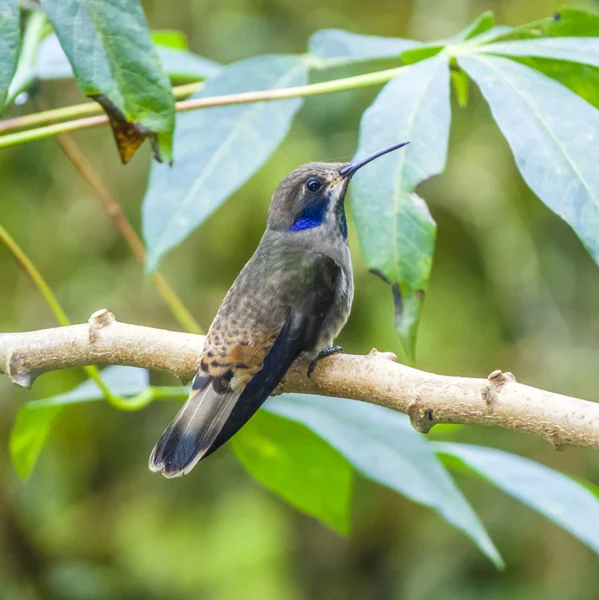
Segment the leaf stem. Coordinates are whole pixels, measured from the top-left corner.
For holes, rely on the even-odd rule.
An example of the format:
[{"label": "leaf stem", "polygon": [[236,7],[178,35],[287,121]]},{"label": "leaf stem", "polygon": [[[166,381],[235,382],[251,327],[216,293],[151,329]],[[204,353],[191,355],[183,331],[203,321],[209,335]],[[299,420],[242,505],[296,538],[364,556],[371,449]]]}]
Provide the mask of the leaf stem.
[{"label": "leaf stem", "polygon": [[[59,133],[57,137],[57,142],[77,170],[91,187],[95,196],[116,228],[125,240],[137,260],[144,265],[146,252],[142,241],[128,220],[121,207],[108,190],[90,162],[72,138],[67,133]],[[156,289],[184,330],[191,333],[202,334],[202,329],[182,302],[163,275],[156,271],[151,278]]]},{"label": "leaf stem", "polygon": [[[59,324],[63,326],[69,326],[70,322],[66,314],[47,283],[35,265],[4,227],[0,224],[0,239],[8,248],[30,278],[50,308]],[[88,375],[98,386],[104,395],[107,401],[114,406],[120,407],[121,404],[126,401],[113,395],[102,379],[99,369],[95,366],[86,366],[82,368]]]},{"label": "leaf stem", "polygon": [[24,270],[29,276],[40,293],[43,297],[60,325],[65,326],[70,325],[70,321],[45,280],[37,268],[14,239],[2,225],[0,225],[0,239],[8,248]]},{"label": "leaf stem", "polygon": [[[177,112],[211,107],[269,101],[311,96],[353,89],[385,83],[407,68],[407,65],[395,68],[313,84],[273,90],[267,90],[186,100],[175,103]],[[103,115],[74,120],[7,135],[0,136],[0,147],[5,147],[52,136],[61,133],[94,127],[108,122],[108,117]],[[183,86],[189,89],[190,86]]]},{"label": "leaf stem", "polygon": [[[18,129],[25,129],[34,126],[48,124],[54,124],[58,122],[91,115],[101,115],[103,111],[100,105],[95,102],[88,102],[80,104],[54,109],[40,111],[35,113],[0,121],[0,132],[6,132]],[[198,91],[205,85],[201,82],[178,86],[172,89],[176,99],[180,99],[185,98]]]},{"label": "leaf stem", "polygon": [[16,71],[9,89],[7,103],[12,103],[17,96],[24,90],[30,86],[35,76],[35,66],[38,47],[45,34],[47,25],[47,21],[45,13],[41,11],[33,11],[30,14],[25,27],[21,49]]}]

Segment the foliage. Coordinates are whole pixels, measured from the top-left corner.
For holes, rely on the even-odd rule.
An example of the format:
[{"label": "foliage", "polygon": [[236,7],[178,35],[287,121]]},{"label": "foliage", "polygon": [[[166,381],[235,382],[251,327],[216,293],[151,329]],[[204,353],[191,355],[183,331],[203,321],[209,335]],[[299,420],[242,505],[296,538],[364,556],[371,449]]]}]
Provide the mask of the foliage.
[{"label": "foliage", "polygon": [[9,87],[15,71],[17,63],[20,33],[19,22],[19,13],[18,0],[1,0],[0,5],[0,108],[1,110],[4,106]]},{"label": "foliage", "polygon": [[[527,184],[544,203],[573,229],[595,261],[599,262],[599,180],[593,158],[599,127],[597,85],[586,88],[580,77],[581,68],[596,82],[599,59],[599,17],[567,7],[557,17],[514,28],[495,25],[493,14],[486,13],[454,37],[429,43],[327,30],[313,34],[307,55],[254,57],[223,66],[189,52],[181,35],[149,32],[139,1],[117,0],[101,3],[82,0],[42,1],[55,30],[52,34],[41,13],[28,18],[16,75],[19,17],[16,0],[0,0],[0,104],[32,86],[34,80],[75,76],[84,94],[98,101],[109,115],[123,161],[127,161],[147,136],[153,141],[156,158],[174,165],[153,164],[142,212],[142,227],[148,251],[146,270],[153,272],[165,254],[178,246],[267,161],[288,131],[304,97],[371,85],[386,84],[361,119],[358,157],[387,144],[409,139],[410,144],[403,152],[388,155],[355,177],[351,203],[367,267],[391,285],[395,304],[396,326],[409,359],[414,357],[418,325],[432,267],[436,227],[424,200],[416,192],[418,185],[444,170],[451,124],[450,84],[463,107],[468,103],[470,78],[480,88]],[[479,447],[430,443],[414,431],[405,417],[382,408],[346,400],[293,396],[273,400],[233,441],[233,449],[250,474],[295,506],[342,533],[349,531],[353,470],[431,508],[470,537],[498,567],[503,561],[478,518],[444,467],[468,472],[507,491],[599,551],[595,528],[585,528],[585,523],[598,523],[599,500],[581,482],[514,455]],[[89,380],[68,393],[27,404],[19,413],[9,444],[19,475],[29,477],[54,421],[64,406],[103,399],[104,393]],[[146,372],[116,368],[103,371],[103,380],[113,393],[131,399],[120,408],[139,409],[154,399],[183,396],[186,391],[149,387]],[[177,114],[169,76],[176,81],[208,81],[191,97],[192,101],[254,91],[263,93],[259,100]],[[392,68],[307,86],[309,73],[340,67],[362,69],[371,60],[390,61]],[[0,137],[0,146],[61,132],[61,125],[27,132],[29,137]],[[76,112],[64,111],[65,126]]]}]

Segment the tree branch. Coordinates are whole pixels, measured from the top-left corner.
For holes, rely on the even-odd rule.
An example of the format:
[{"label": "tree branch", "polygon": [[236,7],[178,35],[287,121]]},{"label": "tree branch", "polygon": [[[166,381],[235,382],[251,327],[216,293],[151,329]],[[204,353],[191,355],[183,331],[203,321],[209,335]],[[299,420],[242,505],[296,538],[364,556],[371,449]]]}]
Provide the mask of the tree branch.
[{"label": "tree branch", "polygon": [[[414,427],[425,434],[437,423],[481,424],[500,427],[543,437],[560,449],[567,444],[599,449],[599,404],[538,389],[517,383],[512,374],[495,371],[486,379],[443,376],[417,370],[397,363],[394,355],[373,350],[366,356],[337,354],[321,361],[310,379],[306,376],[308,364],[298,360],[288,373],[278,391],[307,393],[341,397],[375,403],[408,414]],[[14,383],[29,387],[36,377],[45,372],[63,368],[87,365],[128,365],[169,372],[185,381],[191,379],[198,366],[198,358],[204,342],[203,336],[120,323],[105,309],[93,314],[87,324],[20,333],[0,334],[0,373],[8,374]]]},{"label": "tree branch", "polygon": [[[179,112],[221,106],[225,106],[312,96],[376,85],[387,82],[400,72],[408,68],[408,65],[402,66],[355,76],[299,86],[269,90],[256,91],[185,100],[175,103],[175,110]],[[48,137],[62,133],[95,127],[110,122],[106,114],[73,120],[67,120],[63,122],[0,136],[0,148]],[[48,116],[31,118],[20,117],[4,123],[0,122],[0,131],[7,131],[36,122],[45,122]],[[92,111],[87,103],[74,107],[82,114],[87,114]],[[68,114],[69,107],[52,112],[54,116]],[[202,84],[191,84],[184,87],[186,92],[195,86],[199,89]]]}]

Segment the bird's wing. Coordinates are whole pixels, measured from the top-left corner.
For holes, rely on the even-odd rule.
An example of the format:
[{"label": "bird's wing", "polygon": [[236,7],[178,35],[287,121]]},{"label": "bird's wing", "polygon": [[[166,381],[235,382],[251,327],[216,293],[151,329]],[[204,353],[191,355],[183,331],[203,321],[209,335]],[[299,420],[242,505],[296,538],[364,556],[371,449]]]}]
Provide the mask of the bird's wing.
[{"label": "bird's wing", "polygon": [[[284,281],[278,280],[276,287],[264,289],[263,293],[272,292],[271,297],[266,296],[263,303],[258,303],[247,293],[240,297],[237,293],[245,292],[242,284],[228,294],[208,334],[200,364],[189,399],[161,437],[150,458],[150,469],[171,477],[188,473],[198,461],[207,456],[223,444],[245,424],[274,390],[295,359],[304,351],[311,349],[317,341],[322,323],[333,304],[340,271],[338,264],[326,255],[318,254],[296,264],[294,269],[283,272]],[[237,298],[238,302],[234,303],[230,298]]]}]

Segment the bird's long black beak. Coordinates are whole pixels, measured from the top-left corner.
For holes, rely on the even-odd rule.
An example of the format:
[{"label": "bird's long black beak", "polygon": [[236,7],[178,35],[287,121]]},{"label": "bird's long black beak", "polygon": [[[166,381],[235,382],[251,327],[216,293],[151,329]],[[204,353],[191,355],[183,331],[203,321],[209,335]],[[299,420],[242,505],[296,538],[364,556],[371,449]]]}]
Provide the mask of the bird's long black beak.
[{"label": "bird's long black beak", "polygon": [[343,177],[349,177],[351,176],[362,167],[370,162],[383,155],[403,147],[410,143],[408,142],[403,142],[377,151],[362,159],[353,161],[341,169],[339,173]]}]

